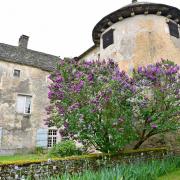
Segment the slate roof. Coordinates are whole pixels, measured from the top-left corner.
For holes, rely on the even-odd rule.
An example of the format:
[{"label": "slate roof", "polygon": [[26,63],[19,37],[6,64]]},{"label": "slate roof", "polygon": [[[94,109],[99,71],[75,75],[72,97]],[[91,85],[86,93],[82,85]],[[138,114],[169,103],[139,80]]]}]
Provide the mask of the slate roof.
[{"label": "slate roof", "polygon": [[17,46],[8,45],[6,44],[0,43],[0,60],[3,61],[11,62],[34,67],[47,71],[51,71],[55,69],[57,63],[60,59],[59,57],[52,55],[40,52]]},{"label": "slate roof", "polygon": [[164,16],[175,21],[179,24],[180,24],[180,11],[178,8],[163,4],[159,4],[146,2],[137,2],[130,4],[115,11],[106,16],[99,21],[94,28],[93,31],[92,35],[95,45],[99,45],[100,41],[100,37],[103,32],[113,24],[121,20],[128,18],[132,16],[143,14],[154,14]]}]

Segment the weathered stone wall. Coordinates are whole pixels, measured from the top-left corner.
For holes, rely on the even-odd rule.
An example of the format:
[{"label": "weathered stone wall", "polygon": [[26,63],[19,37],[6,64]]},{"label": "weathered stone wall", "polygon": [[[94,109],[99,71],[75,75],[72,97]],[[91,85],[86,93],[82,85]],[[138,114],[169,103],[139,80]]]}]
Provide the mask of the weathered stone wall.
[{"label": "weathered stone wall", "polygon": [[[124,19],[112,25],[107,29],[103,33],[100,38],[100,49],[96,48],[97,53],[94,53],[94,49],[80,60],[86,59],[85,60],[93,58],[97,59],[95,55],[99,53],[101,60],[105,59],[109,59],[109,58],[114,60],[118,63],[120,68],[127,71],[127,72],[131,73],[133,68],[149,64],[154,63],[161,60],[161,58],[171,60],[180,65],[180,37],[179,39],[170,35],[169,28],[167,22],[170,20],[167,18],[162,16],[152,15],[136,15],[136,16]],[[111,29],[114,29],[114,43],[111,45],[104,49],[103,48],[102,35]]]},{"label": "weathered stone wall", "polygon": [[171,60],[179,64],[180,62],[180,39],[171,36],[169,32],[169,28],[167,23],[168,19],[162,16],[152,15],[136,15],[136,16],[125,19],[119,22],[114,24],[106,30],[103,34],[107,32],[110,28],[114,29],[114,42],[115,43],[104,49],[103,50],[102,41],[102,37],[100,43],[100,58],[103,59],[111,58],[115,60],[119,65],[121,69],[124,69],[129,72],[134,68],[141,65],[145,65],[157,62],[162,58]]},{"label": "weathered stone wall", "polygon": [[0,175],[1,179],[6,179],[10,180],[19,179],[24,179],[28,177],[31,179],[38,179],[56,176],[60,176],[64,174],[65,173],[75,173],[82,172],[88,169],[89,170],[97,170],[104,167],[106,168],[109,167],[113,167],[117,165],[119,165],[123,163],[131,163],[155,159],[155,160],[160,159],[164,159],[173,155],[171,152],[164,149],[158,149],[155,151],[151,150],[142,152],[141,151],[134,153],[133,152],[116,155],[110,156],[112,155],[94,155],[87,157],[82,158],[80,157],[70,157],[63,160],[50,160],[42,162],[31,163],[31,162],[18,165],[17,164],[5,165],[0,165]]},{"label": "weathered stone wall", "polygon": [[[48,90],[47,85],[48,87],[48,82],[47,77],[49,73],[40,69],[31,67],[3,61],[0,60],[0,127],[2,127],[2,130],[0,138],[0,153],[13,153],[17,151],[17,149],[23,149],[30,150],[35,147],[36,141],[36,132],[39,127],[43,128],[44,124],[43,120],[45,119],[46,115],[45,108],[48,104]],[[16,99],[18,94],[28,95],[32,96],[32,103],[31,107],[32,111],[30,115],[20,114],[16,112]],[[14,77],[13,74],[14,69],[20,70],[20,77]]]},{"label": "weathered stone wall", "polygon": [[99,47],[95,47],[95,48],[81,58],[80,60],[88,60],[86,61],[99,60],[100,58],[100,48]]}]

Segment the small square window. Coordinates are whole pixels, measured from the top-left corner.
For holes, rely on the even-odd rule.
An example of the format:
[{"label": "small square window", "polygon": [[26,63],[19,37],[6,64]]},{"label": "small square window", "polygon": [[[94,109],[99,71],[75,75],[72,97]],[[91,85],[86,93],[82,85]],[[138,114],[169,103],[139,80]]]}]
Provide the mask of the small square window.
[{"label": "small square window", "polygon": [[110,29],[109,31],[102,35],[104,36],[102,36],[103,42],[103,49],[104,49],[114,43],[114,39],[113,35],[114,29]]},{"label": "small square window", "polygon": [[16,77],[20,77],[20,70],[14,69],[14,71],[13,76]]}]

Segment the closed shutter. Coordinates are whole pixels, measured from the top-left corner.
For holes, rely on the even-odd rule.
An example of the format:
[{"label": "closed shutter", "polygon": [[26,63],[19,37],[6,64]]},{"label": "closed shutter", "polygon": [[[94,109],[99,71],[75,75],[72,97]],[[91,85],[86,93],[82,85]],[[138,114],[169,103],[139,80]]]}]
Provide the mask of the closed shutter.
[{"label": "closed shutter", "polygon": [[39,147],[47,147],[48,133],[48,129],[41,128],[40,127],[37,131],[36,146]]},{"label": "closed shutter", "polygon": [[0,127],[0,148],[2,144],[2,127]]}]

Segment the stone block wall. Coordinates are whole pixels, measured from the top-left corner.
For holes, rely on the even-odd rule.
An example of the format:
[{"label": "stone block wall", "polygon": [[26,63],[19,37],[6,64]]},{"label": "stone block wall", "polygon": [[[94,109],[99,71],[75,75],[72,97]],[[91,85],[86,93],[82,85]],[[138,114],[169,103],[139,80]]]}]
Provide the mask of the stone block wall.
[{"label": "stone block wall", "polygon": [[116,154],[117,155],[100,154],[72,157],[61,159],[51,160],[45,161],[39,162],[41,161],[35,162],[21,162],[9,164],[0,165],[0,179],[14,180],[15,179],[21,180],[26,178],[29,177],[32,179],[37,179],[50,177],[55,176],[60,176],[64,174],[65,173],[75,173],[82,172],[85,170],[97,170],[104,167],[110,167],[124,163],[129,163],[154,159],[163,159],[168,157],[172,155],[166,148],[158,149],[152,149],[145,151],[137,150],[137,153],[136,151],[132,151],[124,153]]},{"label": "stone block wall", "polygon": [[[0,60],[0,153],[5,154],[2,152],[6,152],[9,154],[13,154],[16,150],[21,149],[28,149],[30,150],[34,148],[36,144],[36,137],[38,128],[48,128],[44,124],[44,120],[46,117],[46,113],[45,108],[48,104],[48,78],[49,72],[36,68],[28,66],[16,64],[17,63],[11,63]],[[31,114],[18,113],[16,108],[17,108],[17,95],[27,95],[31,97]],[[20,76],[16,78],[13,74],[15,69],[20,71]]]}]

